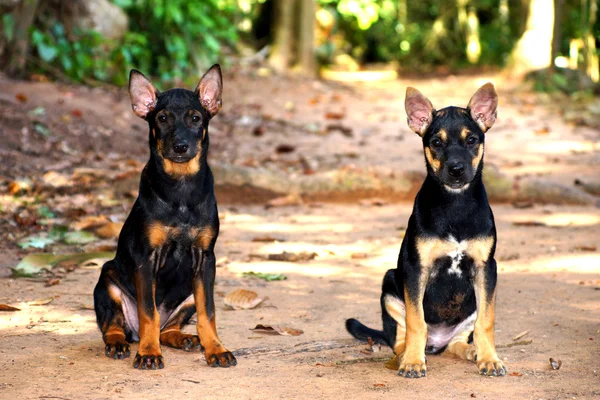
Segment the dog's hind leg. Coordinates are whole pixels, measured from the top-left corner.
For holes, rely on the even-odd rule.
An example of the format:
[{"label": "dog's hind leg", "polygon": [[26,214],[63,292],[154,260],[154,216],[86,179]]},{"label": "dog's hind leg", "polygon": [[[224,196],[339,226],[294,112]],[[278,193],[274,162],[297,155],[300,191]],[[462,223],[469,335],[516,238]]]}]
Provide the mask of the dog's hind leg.
[{"label": "dog's hind leg", "polygon": [[127,329],[125,316],[123,310],[123,304],[122,291],[112,281],[110,277],[114,270],[114,261],[109,261],[103,268],[100,279],[94,290],[94,304],[96,315],[98,325],[102,333],[103,340],[105,344],[105,353],[107,357],[118,359],[126,358],[130,356],[130,348],[127,340],[132,340],[132,333],[130,329]]},{"label": "dog's hind leg", "polygon": [[395,336],[392,347],[396,356],[400,357],[404,353],[405,347],[406,325],[406,310],[404,302],[397,297],[391,294],[385,294],[382,300],[384,307],[384,331],[388,337],[394,329]]},{"label": "dog's hind leg", "polygon": [[468,319],[463,322],[462,328],[449,342],[443,354],[448,354],[456,356],[464,360],[475,361],[477,352],[474,344],[473,343],[473,336],[474,324],[478,313],[473,313]]},{"label": "dog's hind leg", "polygon": [[181,332],[181,329],[187,324],[189,320],[196,311],[194,297],[191,295],[183,301],[180,306],[171,313],[165,325],[161,330],[160,337],[160,343],[167,346],[184,350],[185,351],[199,350],[202,348],[199,337],[196,335],[186,334]]}]

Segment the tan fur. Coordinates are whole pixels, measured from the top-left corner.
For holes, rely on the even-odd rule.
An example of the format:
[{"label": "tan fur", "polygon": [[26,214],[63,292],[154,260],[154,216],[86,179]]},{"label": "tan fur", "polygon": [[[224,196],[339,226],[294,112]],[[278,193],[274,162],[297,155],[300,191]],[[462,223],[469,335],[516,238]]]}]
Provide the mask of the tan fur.
[{"label": "tan fur", "polygon": [[475,158],[473,158],[472,163],[473,168],[476,169],[481,161],[484,151],[484,146],[483,144],[479,144],[478,147],[478,152]]},{"label": "tan fur", "polygon": [[200,169],[200,151],[195,157],[187,162],[183,163],[179,163],[163,158],[163,164],[165,172],[170,175],[174,177],[183,177],[193,175],[197,173]]},{"label": "tan fur", "polygon": [[167,240],[169,236],[170,232],[172,228],[169,227],[158,222],[154,222],[148,226],[147,231],[148,239],[152,248],[157,248],[162,246]]},{"label": "tan fur", "polygon": [[466,140],[467,137],[470,132],[467,128],[463,128],[461,131],[460,135],[462,140]]},{"label": "tan fur", "polygon": [[443,142],[447,142],[447,133],[444,129],[440,129],[437,135]]},{"label": "tan fur", "polygon": [[197,246],[204,250],[208,249],[215,235],[213,230],[212,227],[208,226],[199,230],[198,231],[196,235],[195,234],[196,239],[195,241]]},{"label": "tan fur", "polygon": [[464,360],[474,361],[476,354],[476,350],[474,344],[468,344],[468,339],[470,335],[471,330],[466,330],[457,334],[450,342],[444,352],[446,354],[451,354],[456,356]]},{"label": "tan fur", "polygon": [[206,311],[206,298],[202,281],[198,281],[195,285],[194,290],[194,296],[197,314],[197,333],[205,352],[205,357],[207,360],[213,355],[228,352],[221,342],[217,334],[215,316],[209,317]]},{"label": "tan fur", "polygon": [[401,356],[405,349],[406,323],[406,311],[404,306],[400,300],[395,297],[387,294],[384,300],[384,305],[389,315],[395,320],[397,324],[396,341],[393,348],[394,352],[397,356]]},{"label": "tan fur", "polygon": [[434,172],[440,171],[439,170],[441,166],[441,162],[433,157],[433,155],[430,149],[431,148],[426,147],[425,150],[425,154],[427,161],[432,168]]},{"label": "tan fur", "polygon": [[[436,260],[447,255],[457,249],[457,242],[446,239],[434,238],[418,238],[416,244],[419,255],[421,265],[425,268],[431,268]],[[465,250],[466,254],[473,259],[475,263],[478,267],[482,267],[489,257],[493,244],[493,237],[489,237],[477,238],[466,241],[467,243]]]},{"label": "tan fur", "polygon": [[[406,311],[406,335],[405,350],[401,360],[399,369],[406,371],[414,369],[416,371],[426,371],[425,358],[425,350],[427,339],[427,327],[424,316],[423,303],[424,287],[420,288],[419,293],[417,298],[410,298],[405,286],[404,292]],[[425,274],[421,272],[421,282],[420,286],[424,286],[422,283]]]}]

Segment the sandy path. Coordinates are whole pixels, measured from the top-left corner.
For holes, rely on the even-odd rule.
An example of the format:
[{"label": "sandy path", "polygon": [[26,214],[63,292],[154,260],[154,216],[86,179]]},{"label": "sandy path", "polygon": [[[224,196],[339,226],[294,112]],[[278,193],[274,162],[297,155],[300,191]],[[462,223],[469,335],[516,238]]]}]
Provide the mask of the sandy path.
[{"label": "sandy path", "polygon": [[[117,361],[106,358],[92,311],[81,308],[92,303],[91,292],[100,270],[76,270],[57,286],[45,287],[39,281],[0,279],[0,302],[23,308],[19,313],[0,313],[0,399],[217,398],[221,399],[310,398],[381,398],[385,394],[437,399],[491,398],[514,399],[588,399],[600,397],[600,253],[578,250],[579,246],[600,246],[600,218],[597,209],[547,206],[519,211],[509,206],[495,206],[499,238],[498,257],[500,270],[496,330],[498,344],[508,345],[516,334],[531,330],[523,339],[532,343],[498,350],[513,377],[495,378],[479,377],[474,364],[440,356],[428,356],[428,378],[409,381],[384,368],[381,361],[372,361],[392,354],[388,348],[371,355],[360,352],[367,346],[350,341],[342,323],[349,317],[357,317],[374,326],[380,326],[379,287],[384,271],[394,265],[410,208],[410,204],[378,206],[304,206],[266,210],[259,207],[221,207],[222,230],[217,247],[217,259],[227,255],[229,262],[218,270],[217,296],[244,286],[270,298],[264,306],[248,311],[225,311],[221,297],[217,298],[218,328],[223,341],[231,350],[264,347],[272,353],[238,356],[239,366],[228,370],[208,368],[201,354],[164,349],[166,369],[158,371],[138,371],[132,368],[132,359]],[[302,264],[249,260],[249,254],[285,251],[317,251],[317,259]],[[299,337],[263,336],[249,331],[256,323],[285,325],[304,330]],[[339,349],[276,355],[277,350],[299,351],[297,344],[330,341]],[[284,273],[289,279],[271,283],[240,277],[243,271]],[[271,235],[286,241],[278,243],[252,243],[254,236]],[[52,296],[56,299],[46,306],[28,306],[24,302]],[[513,226],[516,220],[544,221],[548,226]],[[549,369],[549,357],[562,359],[562,368],[556,372]],[[368,253],[365,259],[351,259],[351,253]]]}]

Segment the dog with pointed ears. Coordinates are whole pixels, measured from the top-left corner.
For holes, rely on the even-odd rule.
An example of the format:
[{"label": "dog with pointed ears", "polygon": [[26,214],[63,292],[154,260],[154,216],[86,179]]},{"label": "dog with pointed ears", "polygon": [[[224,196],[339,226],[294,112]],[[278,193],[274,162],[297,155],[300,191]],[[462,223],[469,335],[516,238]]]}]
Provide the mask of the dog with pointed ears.
[{"label": "dog with pointed ears", "polygon": [[[219,65],[214,65],[202,77],[195,91],[173,89],[160,93],[140,71],[132,70],[130,74],[129,90],[134,114],[148,122],[150,158],[142,173],[138,196],[120,234],[115,258],[104,265],[94,292],[94,303],[97,320],[105,346],[105,355],[111,358],[122,359],[130,355],[130,343],[140,340],[133,366],[139,369],[165,368],[160,345],[190,351],[203,349],[207,365],[225,367],[235,366],[237,362],[233,354],[226,349],[218,337],[215,319],[214,286],[216,267],[214,249],[219,231],[219,221],[212,174],[207,162],[209,142],[208,127],[210,119],[216,115],[222,106],[222,77]],[[186,334],[181,331],[195,312],[197,316],[197,335]]]},{"label": "dog with pointed ears", "polygon": [[494,257],[496,242],[495,224],[482,179],[485,134],[496,120],[498,99],[493,84],[487,83],[472,96],[467,108],[449,107],[436,111],[429,100],[416,89],[409,87],[406,92],[405,105],[409,127],[422,138],[427,171],[426,179],[417,195],[400,251],[397,268],[387,271],[383,280],[381,300],[383,331],[368,328],[356,319],[347,319],[345,328],[358,340],[371,340],[391,346],[399,362],[398,374],[412,379],[426,376],[426,353],[448,353],[465,360],[475,361],[480,374],[491,376],[505,376],[506,368],[496,353],[494,338],[495,293],[497,278],[497,266]]}]

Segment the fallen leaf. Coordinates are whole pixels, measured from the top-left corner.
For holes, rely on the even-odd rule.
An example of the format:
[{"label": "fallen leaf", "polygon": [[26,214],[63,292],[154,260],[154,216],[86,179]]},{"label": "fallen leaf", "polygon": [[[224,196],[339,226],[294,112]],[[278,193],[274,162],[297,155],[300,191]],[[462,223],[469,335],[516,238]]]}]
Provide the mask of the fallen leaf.
[{"label": "fallen leaf", "polygon": [[58,285],[60,283],[60,279],[56,278],[51,278],[47,280],[45,284],[46,287]]},{"label": "fallen leaf", "polygon": [[9,312],[20,311],[20,309],[12,306],[10,306],[6,304],[0,304],[0,311]]},{"label": "fallen leaf", "polygon": [[296,147],[292,145],[286,144],[281,144],[276,147],[276,152],[279,153],[290,153],[294,151],[295,151]]},{"label": "fallen leaf", "polygon": [[79,308],[83,310],[95,310],[94,305],[92,304],[82,304]]},{"label": "fallen leaf", "polygon": [[365,253],[352,253],[350,257],[352,259],[363,259],[367,258],[367,254]]},{"label": "fallen leaf", "polygon": [[336,120],[340,120],[345,118],[345,113],[341,112],[326,112],[324,116],[326,118],[324,119]]},{"label": "fallen leaf", "polygon": [[224,302],[226,306],[233,308],[235,310],[239,310],[250,309],[254,308],[264,301],[265,298],[258,297],[258,294],[256,292],[244,289],[238,289],[231,292],[224,298]]},{"label": "fallen leaf", "polygon": [[562,361],[559,359],[560,360],[555,360],[552,358],[550,358],[549,361],[552,369],[554,370],[558,370],[560,369],[562,365]]},{"label": "fallen leaf", "polygon": [[242,275],[245,277],[250,277],[255,278],[262,279],[268,282],[272,281],[276,281],[287,280],[287,276],[286,276],[282,274],[272,274],[257,272],[250,271],[248,272],[244,272]]},{"label": "fallen leaf", "polygon": [[12,195],[24,194],[30,192],[32,188],[31,182],[30,182],[26,180],[17,180],[9,183],[8,188],[8,192]]},{"label": "fallen leaf", "polygon": [[15,96],[16,100],[22,103],[24,103],[28,101],[28,97],[25,94],[21,93],[17,93]]},{"label": "fallen leaf", "polygon": [[38,274],[45,270],[50,270],[60,262],[73,262],[79,264],[80,268],[83,263],[98,260],[103,260],[102,263],[113,258],[115,253],[105,252],[94,252],[92,253],[86,253],[66,254],[58,255],[46,253],[32,254],[28,255],[20,261],[18,265],[12,269],[14,277],[30,277]]},{"label": "fallen leaf", "polygon": [[352,128],[342,125],[344,124],[328,124],[325,128],[326,132],[331,133],[331,132],[338,131],[347,137],[354,137]]},{"label": "fallen leaf", "polygon": [[302,200],[300,196],[293,194],[288,195],[275,198],[267,202],[265,206],[267,208],[276,207],[289,206],[298,205],[302,204]]},{"label": "fallen leaf", "polygon": [[278,238],[276,238],[271,236],[265,235],[267,236],[258,236],[253,238],[252,241],[253,242],[283,242],[286,240]]},{"label": "fallen leaf", "polygon": [[388,369],[390,369],[396,371],[399,369],[399,361],[396,355],[394,355],[391,359],[386,362],[385,362],[384,366]]},{"label": "fallen leaf", "polygon": [[546,126],[543,127],[539,129],[534,130],[534,134],[539,136],[544,135],[548,135],[550,132],[550,128]]},{"label": "fallen leaf", "polygon": [[54,299],[53,297],[49,297],[49,298],[40,299],[27,302],[28,305],[35,306],[39,306],[46,305],[52,302]]},{"label": "fallen leaf", "polygon": [[83,114],[79,109],[73,109],[71,113],[74,117],[79,118],[80,118],[84,115]]},{"label": "fallen leaf", "polygon": [[92,233],[85,231],[76,231],[72,232],[67,232],[64,237],[64,242],[67,244],[84,244],[89,243],[93,241],[98,240],[98,237]]},{"label": "fallen leaf", "polygon": [[86,269],[97,269],[102,267],[106,262],[111,260],[114,257],[110,256],[112,257],[102,257],[85,260],[78,265],[79,268]]},{"label": "fallen leaf", "polygon": [[38,236],[30,236],[18,242],[19,247],[23,249],[33,248],[40,249],[44,249],[48,245],[55,243],[55,240],[44,235]]},{"label": "fallen leaf", "polygon": [[521,201],[515,201],[511,203],[513,207],[519,209],[523,209],[532,208],[534,205],[535,204],[531,201],[527,200],[523,200]]},{"label": "fallen leaf", "polygon": [[538,221],[533,221],[529,220],[527,221],[514,221],[513,224],[515,226],[538,227],[547,226],[545,223]]},{"label": "fallen leaf", "polygon": [[284,261],[291,262],[304,261],[313,260],[317,255],[317,253],[311,252],[313,253],[307,252],[293,253],[284,251],[284,252],[277,254],[269,254],[267,259],[273,261]]},{"label": "fallen leaf", "polygon": [[388,386],[384,383],[376,383],[375,382],[374,387],[385,387]]},{"label": "fallen leaf", "polygon": [[42,180],[45,185],[51,187],[58,188],[72,186],[72,182],[69,176],[64,175],[54,171],[49,171],[42,176]]},{"label": "fallen leaf", "polygon": [[582,251],[591,251],[593,252],[597,250],[597,248],[596,246],[588,245],[578,245],[580,246],[575,246],[575,250]]},{"label": "fallen leaf", "polygon": [[45,137],[49,137],[51,134],[51,132],[49,128],[45,125],[39,122],[35,122],[34,125],[34,130],[41,135]]},{"label": "fallen leaf", "polygon": [[523,374],[516,371],[515,371],[510,374],[508,375],[511,376],[516,376],[518,377],[523,375]]},{"label": "fallen leaf", "polygon": [[99,216],[87,216],[70,225],[70,228],[77,230],[84,230],[101,226],[106,224],[110,222],[103,214]]},{"label": "fallen leaf", "polygon": [[120,234],[122,228],[124,223],[109,222],[104,225],[96,229],[94,232],[98,237],[105,239],[114,238],[118,238]]},{"label": "fallen leaf", "polygon": [[283,326],[273,325],[267,325],[257,324],[255,328],[249,330],[254,332],[268,334],[287,336],[298,336],[304,333],[302,330],[297,329]]}]

